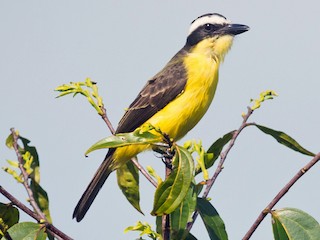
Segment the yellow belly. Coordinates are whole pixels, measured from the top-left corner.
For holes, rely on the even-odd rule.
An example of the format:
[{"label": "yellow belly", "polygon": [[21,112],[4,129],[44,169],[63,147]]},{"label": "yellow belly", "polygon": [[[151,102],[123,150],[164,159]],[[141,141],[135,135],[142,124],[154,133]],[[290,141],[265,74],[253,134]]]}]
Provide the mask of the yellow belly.
[{"label": "yellow belly", "polygon": [[[185,68],[187,71],[188,80],[184,92],[152,117],[146,122],[160,128],[162,132],[166,133],[175,140],[182,138],[185,135],[199,122],[208,109],[213,99],[216,89],[218,81],[218,73],[219,63],[212,56],[205,56],[202,54],[190,53],[184,60]],[[112,168],[116,168],[120,166],[125,162],[139,153],[151,147],[149,146],[142,146],[136,145],[134,146],[122,147],[117,149],[114,154],[114,163]]]}]

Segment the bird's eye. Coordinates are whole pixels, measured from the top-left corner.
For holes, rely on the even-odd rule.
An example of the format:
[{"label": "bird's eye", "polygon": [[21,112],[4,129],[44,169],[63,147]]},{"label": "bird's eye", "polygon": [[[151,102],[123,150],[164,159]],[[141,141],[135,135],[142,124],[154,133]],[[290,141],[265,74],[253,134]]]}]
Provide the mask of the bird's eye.
[{"label": "bird's eye", "polygon": [[213,25],[208,23],[207,25],[206,23],[204,27],[206,31],[211,31],[213,29]]}]

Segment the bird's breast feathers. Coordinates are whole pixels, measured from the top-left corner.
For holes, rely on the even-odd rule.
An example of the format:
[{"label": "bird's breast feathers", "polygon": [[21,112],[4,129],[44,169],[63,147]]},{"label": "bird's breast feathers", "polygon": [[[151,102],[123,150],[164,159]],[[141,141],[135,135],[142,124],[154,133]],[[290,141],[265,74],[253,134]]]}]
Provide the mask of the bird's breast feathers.
[{"label": "bird's breast feathers", "polygon": [[214,56],[211,50],[203,48],[204,51],[192,51],[184,56],[183,65],[187,74],[187,82],[184,91],[171,102],[165,106],[162,110],[149,119],[147,122],[159,127],[164,132],[168,134],[172,138],[176,140],[180,139],[198,123],[209,107],[211,103],[215,93],[218,81],[218,74],[219,62]]}]

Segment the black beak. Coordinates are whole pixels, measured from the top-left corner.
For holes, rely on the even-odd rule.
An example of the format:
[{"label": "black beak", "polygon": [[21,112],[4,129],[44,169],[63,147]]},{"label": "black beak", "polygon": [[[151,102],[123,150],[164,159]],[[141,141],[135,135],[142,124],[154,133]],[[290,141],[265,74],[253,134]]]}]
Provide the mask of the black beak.
[{"label": "black beak", "polygon": [[220,34],[225,35],[237,35],[245,32],[249,30],[250,28],[248,26],[240,24],[229,24],[219,30]]}]

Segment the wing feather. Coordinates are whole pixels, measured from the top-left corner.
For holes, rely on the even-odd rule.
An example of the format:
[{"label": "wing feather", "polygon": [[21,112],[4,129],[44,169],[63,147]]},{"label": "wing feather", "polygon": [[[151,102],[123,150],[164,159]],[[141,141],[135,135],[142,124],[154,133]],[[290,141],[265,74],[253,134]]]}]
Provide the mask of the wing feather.
[{"label": "wing feather", "polygon": [[180,55],[185,54],[182,49],[174,56],[164,68],[164,69],[147,82],[136,98],[131,104],[122,118],[119,123],[116,133],[132,132],[133,131],[144,123],[156,113],[162,109],[180,94],[182,93],[186,85],[187,78],[186,73],[183,62],[183,56]]}]

